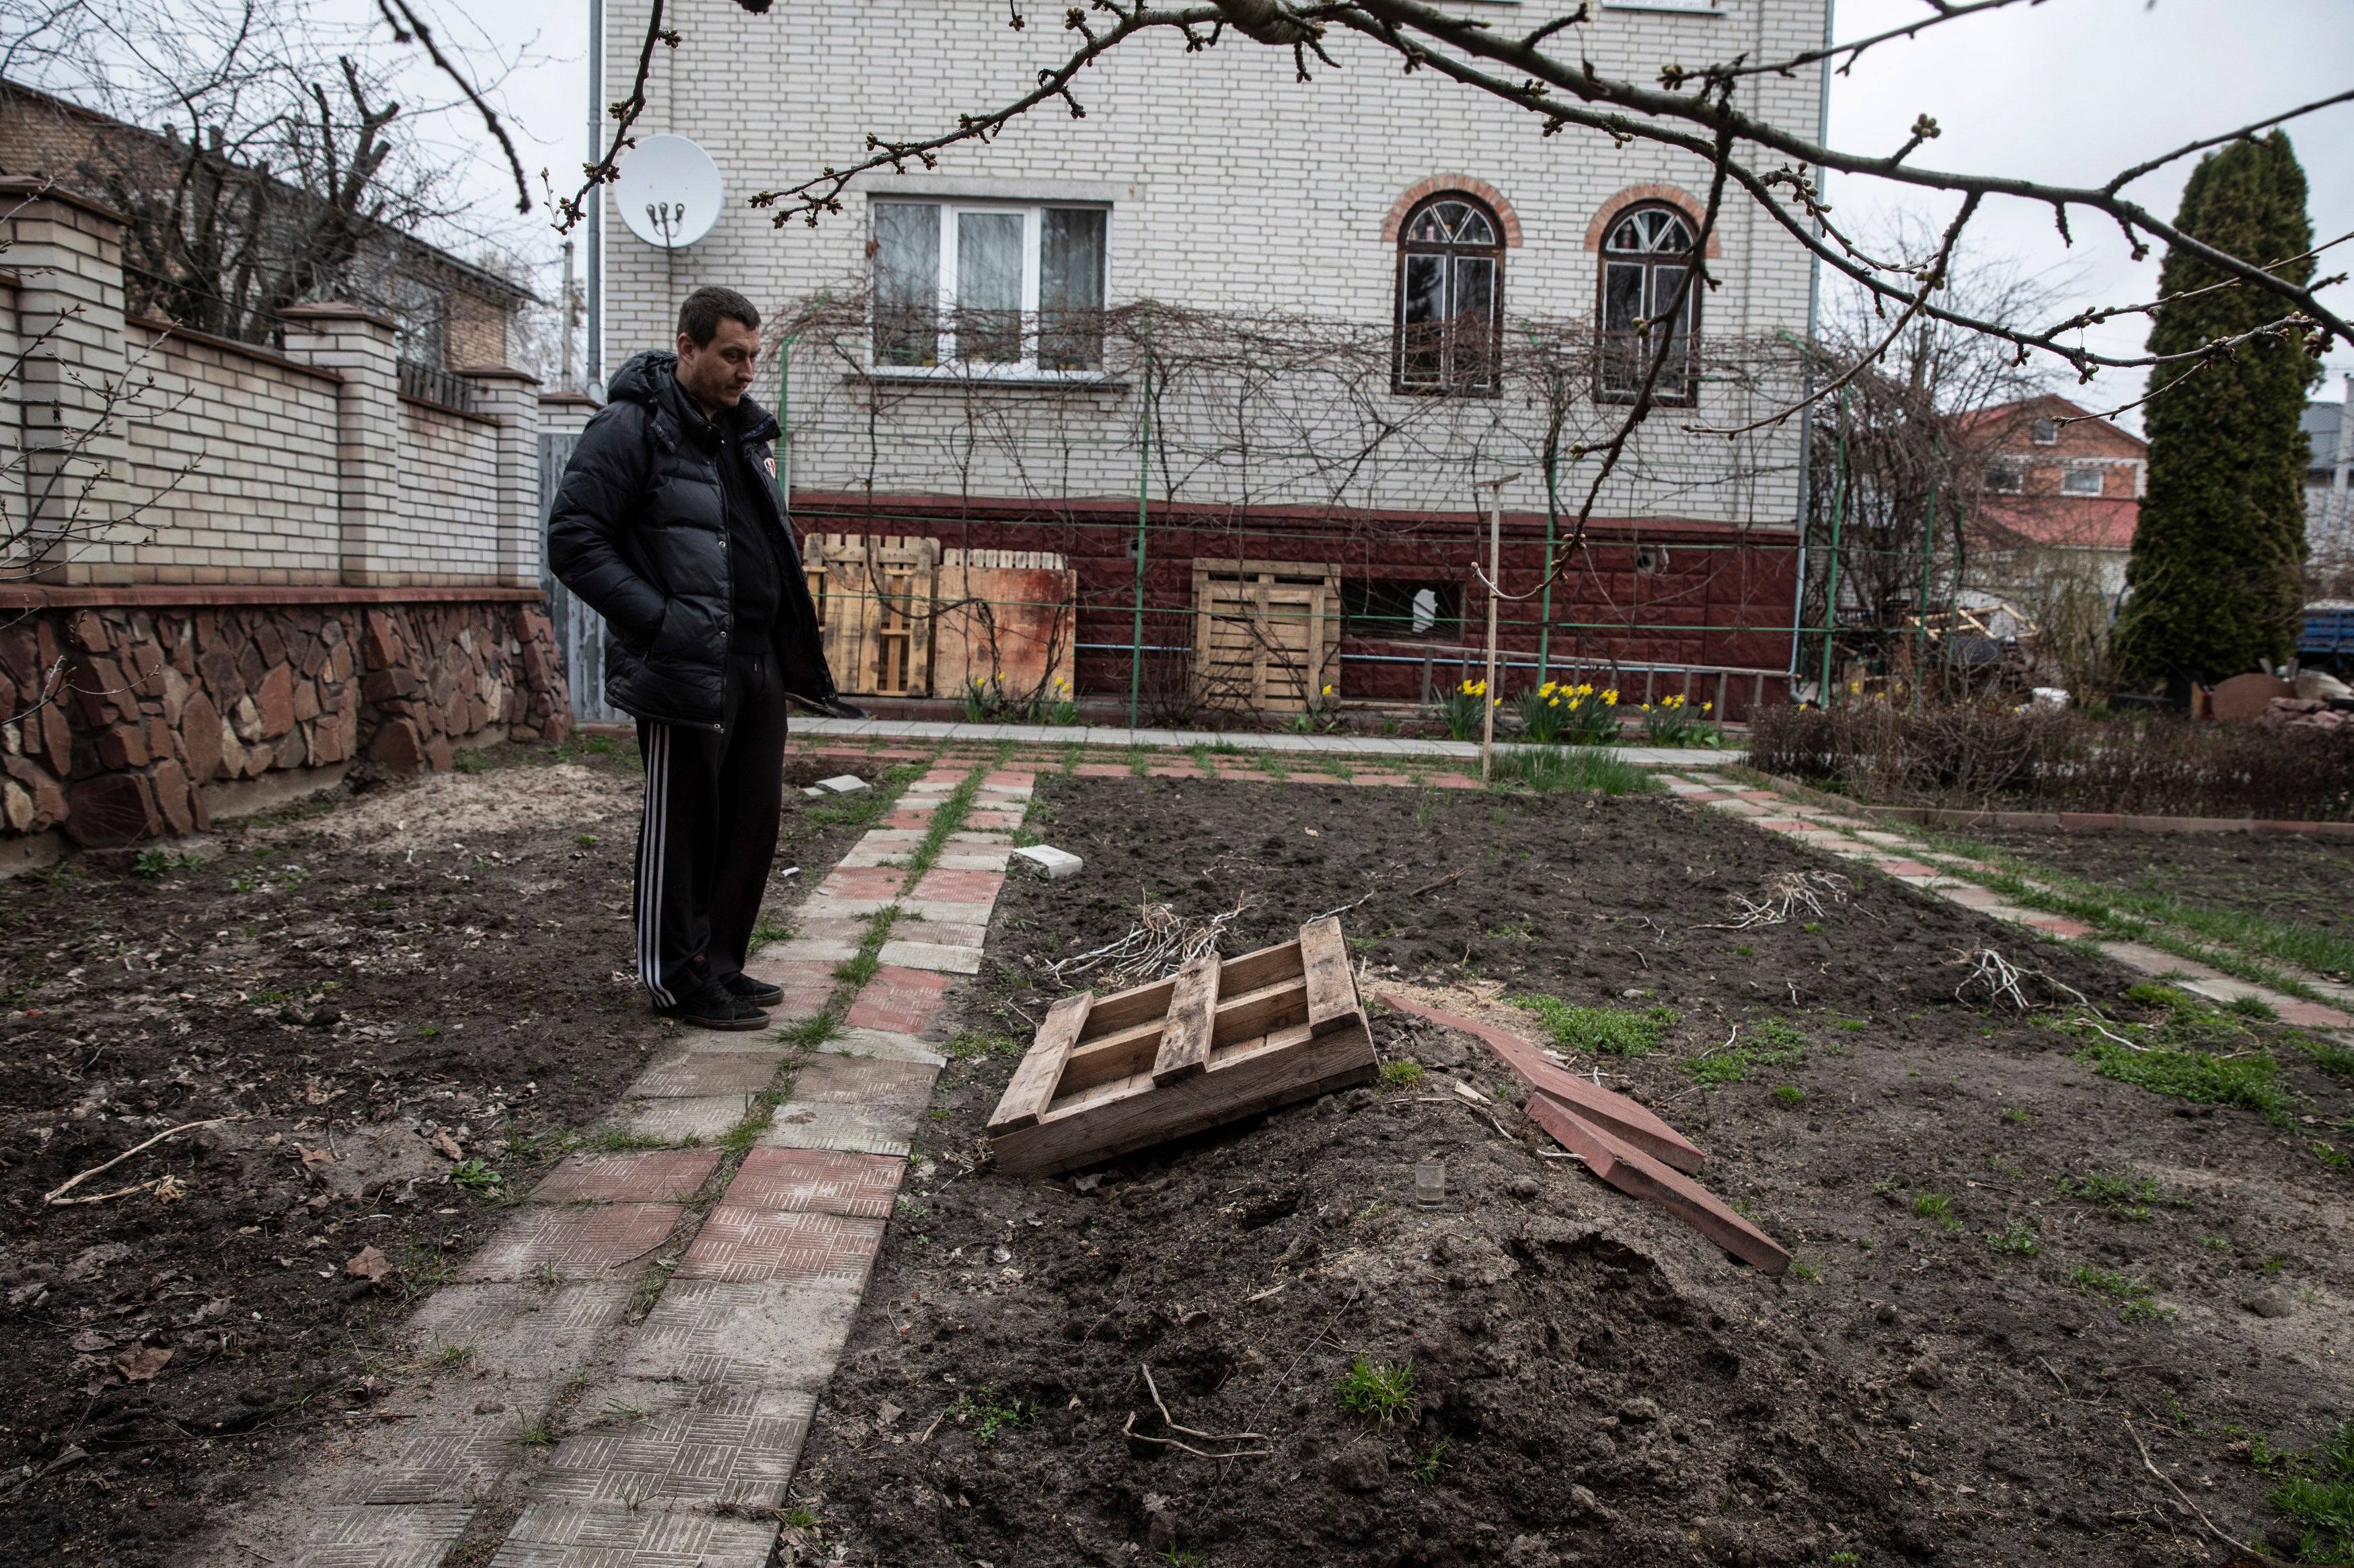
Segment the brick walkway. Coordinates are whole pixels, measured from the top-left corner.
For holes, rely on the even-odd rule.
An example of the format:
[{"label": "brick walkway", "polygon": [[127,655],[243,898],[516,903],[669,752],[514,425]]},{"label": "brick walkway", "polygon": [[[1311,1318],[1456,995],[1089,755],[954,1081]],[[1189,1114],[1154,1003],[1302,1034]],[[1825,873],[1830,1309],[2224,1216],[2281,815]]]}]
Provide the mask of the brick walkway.
[{"label": "brick walkway", "polygon": [[[937,768],[907,788],[887,826],[872,831],[804,900],[792,939],[762,951],[751,969],[787,989],[779,1023],[816,1017],[832,997],[832,968],[855,954],[866,915],[896,902],[903,922],[836,1033],[790,1075],[790,1097],[762,1117],[762,1098],[794,1053],[771,1038],[695,1031],[642,1073],[610,1118],[618,1128],[664,1146],[567,1156],[447,1286],[427,1298],[394,1338],[401,1360],[419,1370],[377,1407],[332,1434],[313,1462],[224,1525],[198,1559],[226,1568],[435,1568],[453,1548],[487,1549],[494,1568],[758,1568],[769,1561],[779,1526],[748,1514],[780,1509],[813,1412],[846,1339],[939,1065],[940,1012],[961,977],[975,973],[1009,848],[1033,792],[1028,771],[991,771],[936,866],[912,888],[883,861],[907,854],[969,768]],[[752,1142],[732,1173],[716,1139]]]},{"label": "brick walkway", "polygon": [[[1728,789],[1724,782],[1687,766],[1681,773],[1660,773],[1670,792],[1840,857],[1867,865],[1925,893],[2041,934],[2070,939],[2094,938],[2094,927],[2073,918],[2024,906],[1994,888],[1971,880],[1972,873],[1999,877],[1996,868],[1955,858],[1914,837],[1886,829],[1880,821],[1793,800],[1774,789]],[[2143,974],[2173,976],[2182,988],[2222,1004],[2248,996],[2270,1005],[2283,1022],[2311,1028],[2346,1030],[2354,1026],[2354,988],[2310,975],[2296,978],[2338,1006],[2302,1000],[2218,971],[2210,966],[2140,943],[2095,938],[2091,944],[2112,960]]]}]

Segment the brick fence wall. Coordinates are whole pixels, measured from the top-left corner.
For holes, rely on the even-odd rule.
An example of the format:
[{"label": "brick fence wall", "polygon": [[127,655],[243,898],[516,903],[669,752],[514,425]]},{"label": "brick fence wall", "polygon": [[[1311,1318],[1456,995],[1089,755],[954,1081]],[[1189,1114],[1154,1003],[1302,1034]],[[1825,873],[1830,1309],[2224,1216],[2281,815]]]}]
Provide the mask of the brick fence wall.
[{"label": "brick fence wall", "polygon": [[0,351],[23,369],[0,387],[0,426],[21,433],[24,459],[0,503],[24,542],[0,563],[0,872],[52,858],[69,842],[96,847],[175,835],[338,781],[355,766],[404,774],[449,766],[453,747],[501,738],[562,739],[573,717],[539,586],[536,382],[503,366],[470,369],[474,408],[452,410],[400,394],[392,321],[351,305],[318,304],[289,311],[282,354],[124,313],[119,215],[27,180],[0,179]]}]

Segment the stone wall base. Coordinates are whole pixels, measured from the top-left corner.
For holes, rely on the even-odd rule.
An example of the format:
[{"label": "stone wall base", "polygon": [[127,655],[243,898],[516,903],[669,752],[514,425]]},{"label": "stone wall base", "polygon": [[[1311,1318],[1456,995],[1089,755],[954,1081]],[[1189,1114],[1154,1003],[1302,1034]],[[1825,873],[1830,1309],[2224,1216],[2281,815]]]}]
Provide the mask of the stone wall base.
[{"label": "stone wall base", "polygon": [[202,832],[217,812],[240,815],[330,787],[353,768],[403,776],[449,768],[453,747],[509,738],[555,744],[574,726],[550,623],[538,608],[501,599],[159,607],[149,603],[31,609],[0,635],[0,845],[58,831],[78,846],[108,847]]}]

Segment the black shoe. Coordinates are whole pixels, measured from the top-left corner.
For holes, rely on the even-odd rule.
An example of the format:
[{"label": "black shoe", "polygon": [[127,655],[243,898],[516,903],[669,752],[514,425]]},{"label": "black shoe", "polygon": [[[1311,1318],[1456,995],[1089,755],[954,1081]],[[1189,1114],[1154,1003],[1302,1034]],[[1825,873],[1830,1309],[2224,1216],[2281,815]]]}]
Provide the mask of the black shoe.
[{"label": "black shoe", "polygon": [[658,1010],[663,1016],[707,1029],[744,1031],[764,1028],[770,1022],[767,1012],[735,995],[719,983],[705,978],[699,984],[690,981],[687,989],[672,1006]]},{"label": "black shoe", "polygon": [[780,1004],[784,999],[784,992],[780,987],[758,980],[739,971],[722,979],[718,983],[728,994],[740,1001],[762,1008],[770,1008]]}]

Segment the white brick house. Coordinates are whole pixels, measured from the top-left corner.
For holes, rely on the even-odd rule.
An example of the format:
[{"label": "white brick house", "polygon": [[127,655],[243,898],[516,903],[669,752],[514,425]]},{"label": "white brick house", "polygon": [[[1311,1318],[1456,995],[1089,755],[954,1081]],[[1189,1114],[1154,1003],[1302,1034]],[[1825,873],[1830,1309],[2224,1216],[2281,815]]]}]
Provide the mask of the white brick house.
[{"label": "white brick house", "polygon": [[[1136,577],[1140,401],[1132,323],[1099,355],[1085,344],[1058,372],[1037,312],[1065,303],[1217,313],[1229,322],[1335,323],[1387,347],[1413,301],[1455,279],[1455,312],[1486,303],[1510,353],[1539,328],[1581,340],[1604,310],[1605,249],[1644,211],[1698,227],[1709,175],[1702,160],[1573,130],[1544,138],[1540,120],[1337,33],[1311,83],[1295,81],[1291,54],[1227,34],[1216,48],[1188,55],[1177,35],[1138,38],[1102,58],[1075,87],[1086,118],[1048,104],[986,144],[951,148],[934,169],[861,176],[840,214],[780,228],[742,198],[861,158],[867,135],[915,139],[1022,94],[1071,37],[1043,11],[1014,32],[1002,5],[929,0],[816,1],[757,16],[709,4],[681,19],[683,48],[657,50],[642,132],[688,136],[718,163],[727,198],[709,236],[674,251],[641,242],[609,210],[603,227],[601,363],[669,344],[676,302],[705,282],[738,287],[769,313],[827,290],[889,302],[937,265],[941,308],[1002,303],[1030,310],[1031,337],[983,365],[932,323],[794,350],[789,403],[793,502],[806,526],[1059,551],[1081,574],[1081,687],[1127,683],[1126,628],[1111,632]],[[1732,191],[1712,239],[1691,405],[1656,415],[1623,479],[1603,493],[1592,559],[1542,627],[1534,605],[1512,607],[1507,645],[1588,661],[1780,669],[1787,656],[1800,479],[1798,421],[1739,440],[1678,433],[1679,425],[1736,426],[1771,410],[1794,387],[1769,345],[1808,331],[1814,274],[1803,248]],[[1454,580],[1465,611],[1477,484],[1506,476],[1507,577],[1540,578],[1546,524],[1543,400],[1503,369],[1501,396],[1435,397],[1410,384],[1436,360],[1387,364],[1388,379],[1346,408],[1287,406],[1288,435],[1240,463],[1230,450],[1249,433],[1193,431],[1190,464],[1169,462],[1220,388],[1171,389],[1194,404],[1157,414],[1146,603],[1169,616],[1156,646],[1176,644],[1192,601],[1183,563],[1206,555],[1325,562],[1342,576]],[[1607,72],[1649,82],[1661,63],[1792,55],[1823,39],[1824,0],[1724,0],[1711,11],[1605,4],[1555,44]],[[1748,111],[1810,136],[1819,131],[1821,79],[1815,69],[1744,79]],[[626,96],[648,7],[623,0],[607,7],[603,102]],[[1444,255],[1401,230],[1445,200],[1476,215],[1469,243]],[[1383,670],[1414,657],[1342,646],[1350,694],[1400,688]],[[1585,371],[1568,416],[1571,440],[1608,427],[1618,412]],[[1334,453],[1384,419],[1407,431],[1331,476]],[[1468,0],[1466,9],[1507,28],[1544,20],[1532,6]],[[1575,512],[1587,480],[1574,463],[1560,470],[1561,512]],[[1619,258],[1621,311],[1643,284],[1639,256]]]}]

